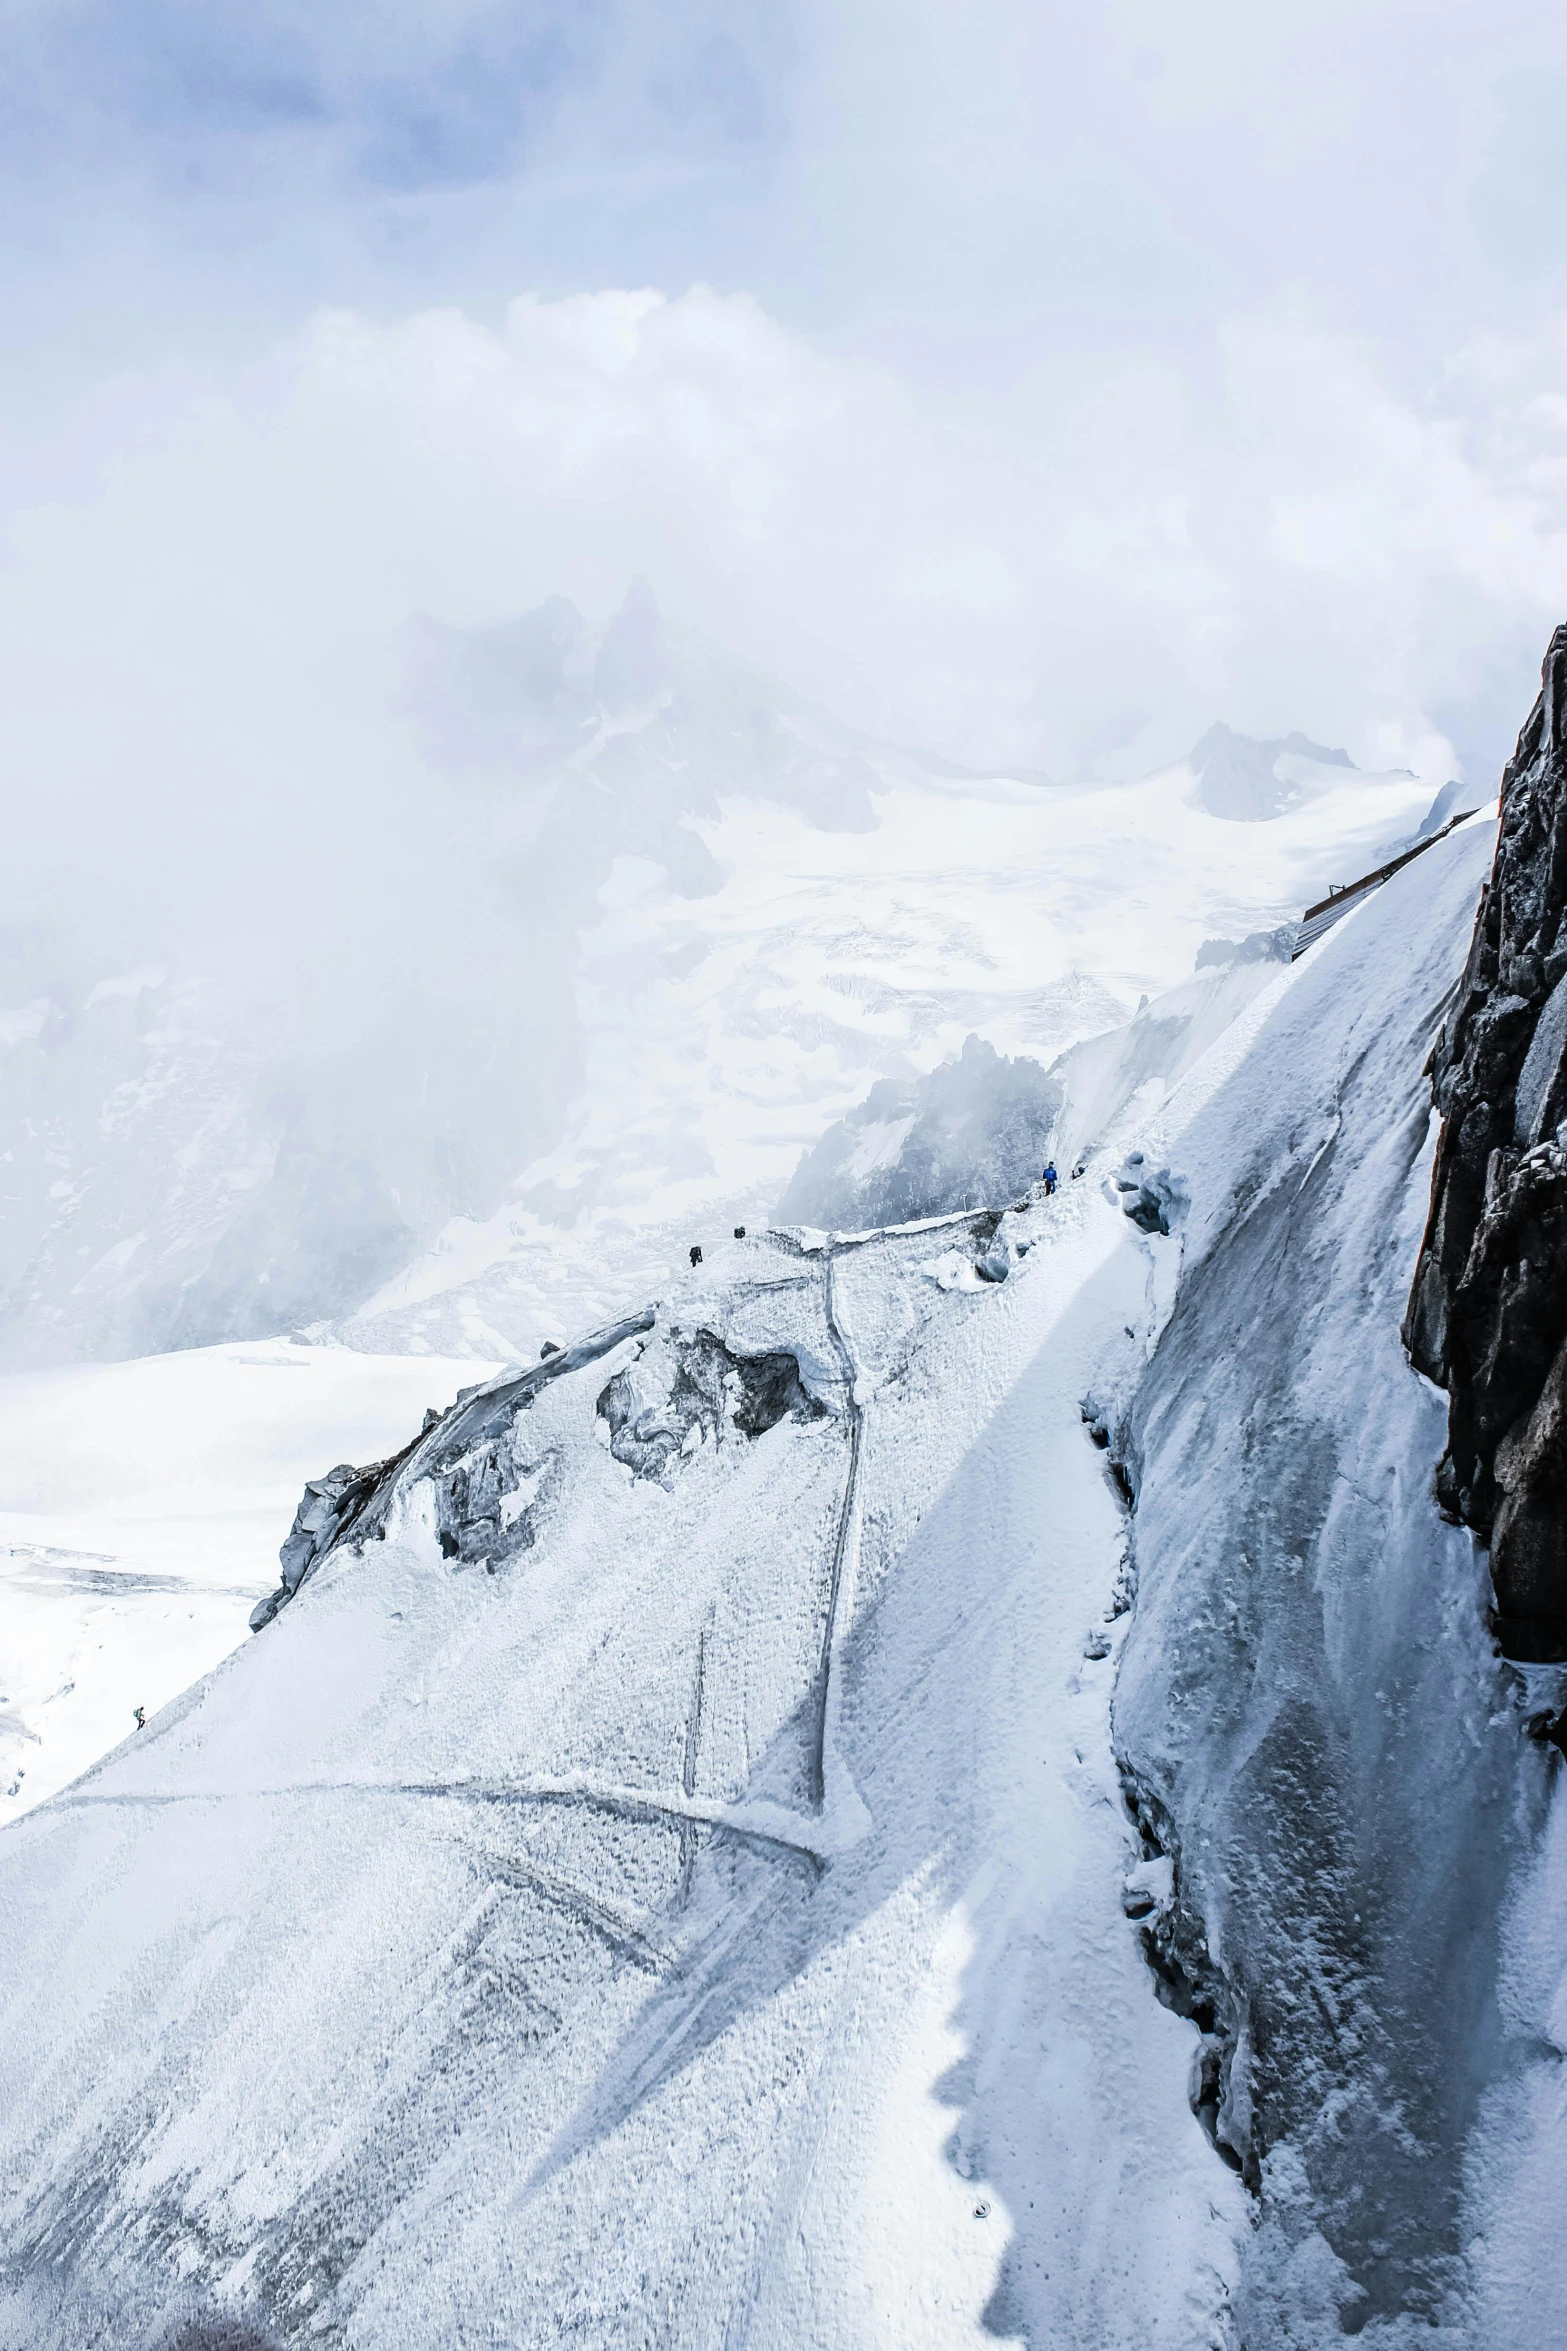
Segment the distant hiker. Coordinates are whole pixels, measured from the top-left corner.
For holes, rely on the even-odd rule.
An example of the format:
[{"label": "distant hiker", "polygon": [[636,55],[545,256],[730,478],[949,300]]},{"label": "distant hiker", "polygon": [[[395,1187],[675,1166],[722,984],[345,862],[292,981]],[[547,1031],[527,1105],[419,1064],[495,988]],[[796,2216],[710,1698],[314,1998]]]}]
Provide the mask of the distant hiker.
[{"label": "distant hiker", "polygon": [[146,1726],[146,1712],[144,1707],[138,1705],[134,1710],[135,1727],[139,1730]]},{"label": "distant hiker", "polygon": [[690,1264],[694,1268],[702,1264],[703,1260],[703,1253],[700,1245],[692,1245],[689,1252]]},{"label": "distant hiker", "polygon": [[746,1236],[746,1228],[743,1225],[733,1228],[733,1237],[737,1240],[743,1240]]},{"label": "distant hiker", "polygon": [[1056,1168],[1052,1160],[1044,1169],[1042,1179],[1044,1190],[1047,1197],[1053,1196],[1057,1187],[1058,1179]]}]

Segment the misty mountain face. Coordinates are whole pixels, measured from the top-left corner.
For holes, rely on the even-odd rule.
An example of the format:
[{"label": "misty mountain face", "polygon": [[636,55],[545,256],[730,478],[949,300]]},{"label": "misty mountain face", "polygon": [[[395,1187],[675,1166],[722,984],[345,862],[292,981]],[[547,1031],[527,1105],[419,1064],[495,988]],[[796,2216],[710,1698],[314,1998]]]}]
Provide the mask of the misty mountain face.
[{"label": "misty mountain face", "polygon": [[882,1081],[804,1157],[779,1206],[779,1220],[829,1230],[858,1230],[987,1206],[1004,1207],[1036,1183],[1048,1158],[1062,1095],[1061,1082],[1028,1057],[1008,1058],[977,1036],[969,1036],[959,1057],[917,1082]]},{"label": "misty mountain face", "polygon": [[969,1036],[960,1055],[916,1082],[882,1081],[804,1157],[778,1207],[779,1220],[848,1232],[979,1207],[1004,1208],[1035,1186],[1052,1156],[1066,1181],[1134,1106],[1154,1110],[1288,962],[1294,925],[1238,942],[1204,942],[1194,978],[1139,1006],[1133,1018],[1078,1041],[1046,1066],[1026,1056],[1007,1058],[978,1036]]},{"label": "misty mountain face", "polygon": [[1241,735],[1217,722],[1194,748],[1187,762],[1194,779],[1190,803],[1212,815],[1234,822],[1261,822],[1282,814],[1301,803],[1324,769],[1353,770],[1346,752],[1316,745],[1298,731],[1277,740],[1258,740]]},{"label": "misty mountain face", "polygon": [[408,631],[414,681],[409,701],[434,758],[483,772],[547,779],[547,803],[538,855],[557,874],[602,875],[604,849],[658,858],[688,895],[700,895],[713,884],[711,864],[686,818],[716,815],[720,793],[742,794],[791,806],[825,830],[864,831],[875,823],[865,741],[759,668],[728,654],[698,634],[666,624],[646,583],[639,579],[606,629],[593,631],[571,604],[558,596],[520,621],[485,631],[460,633],[424,621]]},{"label": "misty mountain face", "polygon": [[[558,597],[505,627],[464,632],[421,621],[396,640],[393,687],[368,659],[305,779],[256,812],[254,856],[232,831],[251,804],[214,779],[211,839],[165,876],[162,847],[130,897],[111,886],[94,914],[65,887],[49,943],[18,934],[0,998],[0,1363],[36,1363],[236,1339],[329,1322],[360,1346],[501,1356],[622,1310],[688,1245],[768,1212],[802,1157],[878,1081],[908,1089],[971,1033],[1042,1067],[1177,978],[1206,934],[1242,938],[1287,916],[1419,822],[1428,794],[1263,745],[1302,797],[1228,846],[1176,770],[1132,786],[1065,789],[1015,775],[976,775],[856,734],[757,667],[666,621],[641,584],[602,629]],[[899,1198],[966,1196],[939,1153]],[[1141,1036],[1138,1085],[1158,1082],[1161,1045]]]},{"label": "misty mountain face", "polygon": [[469,635],[424,624],[408,633],[404,716],[424,745],[426,788],[389,817],[363,876],[301,844],[286,921],[240,914],[219,953],[196,951],[172,920],[115,963],[66,925],[9,934],[0,1018],[0,1360],[10,1364],[135,1353],[254,1336],[347,1315],[453,1219],[483,1220],[556,1134],[583,1052],[574,990],[578,931],[598,917],[597,893],[618,857],[655,860],[688,897],[712,891],[717,870],[689,817],[713,814],[725,791],[776,799],[828,829],[871,825],[870,774],[858,739],[760,672],[665,624],[640,583],[607,629],[595,631],[561,598],[508,627]]},{"label": "misty mountain face", "polygon": [[[495,991],[460,1022],[438,1001],[411,1001],[389,940],[381,1009],[366,1004],[346,1041],[316,1040],[309,998],[258,995],[230,974],[170,960],[80,983],[45,969],[22,980],[38,992],[0,1019],[0,1301],[0,1360],[14,1363],[134,1354],[264,1334],[347,1312],[452,1214],[480,1214],[549,1129],[573,1032],[570,992],[545,968],[528,1023],[507,1018],[506,995],[519,980],[517,952],[474,958]],[[341,1009],[330,1008],[322,1026],[342,1032]]]},{"label": "misty mountain face", "polygon": [[1509,1656],[1567,1661],[1567,629],[1560,629],[1547,652],[1540,694],[1503,776],[1501,831],[1461,985],[1437,1042],[1431,1064],[1434,1101],[1443,1118],[1427,1227],[1409,1303],[1406,1335],[1412,1359],[1450,1395],[1448,1436],[1437,1483],[1445,1509],[1489,1542],[1499,1635]]}]

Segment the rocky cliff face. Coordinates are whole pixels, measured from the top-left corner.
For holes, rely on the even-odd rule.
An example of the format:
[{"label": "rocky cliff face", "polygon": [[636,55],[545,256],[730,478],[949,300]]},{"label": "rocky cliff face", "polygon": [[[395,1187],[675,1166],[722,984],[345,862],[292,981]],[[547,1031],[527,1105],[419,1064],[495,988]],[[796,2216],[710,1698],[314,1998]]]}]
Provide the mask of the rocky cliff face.
[{"label": "rocky cliff face", "polygon": [[1449,1392],[1448,1445],[1437,1476],[1442,1508],[1490,1542],[1498,1634],[1508,1655],[1525,1660],[1567,1660],[1567,625],[1553,635],[1543,667],[1542,689],[1503,776],[1501,822],[1493,871],[1482,898],[1465,972],[1431,1058],[1434,1099],[1442,1118],[1428,1221],[1403,1329],[1414,1364]]}]

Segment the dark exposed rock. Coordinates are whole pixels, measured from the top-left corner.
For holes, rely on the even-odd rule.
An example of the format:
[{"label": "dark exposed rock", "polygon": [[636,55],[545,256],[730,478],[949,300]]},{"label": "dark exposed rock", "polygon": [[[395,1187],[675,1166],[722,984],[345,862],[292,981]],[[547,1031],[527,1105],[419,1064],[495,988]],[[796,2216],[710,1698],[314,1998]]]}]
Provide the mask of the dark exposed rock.
[{"label": "dark exposed rock", "polygon": [[709,1330],[661,1335],[608,1383],[597,1403],[612,1455],[640,1476],[671,1486],[684,1459],[704,1441],[721,1441],[728,1429],[754,1439],[788,1416],[798,1421],[822,1417],[825,1409],[802,1387],[798,1358],[784,1350],[746,1356],[733,1353]]},{"label": "dark exposed rock", "polygon": [[1493,873],[1483,893],[1466,969],[1430,1060],[1434,1099],[1442,1118],[1428,1223],[1406,1314],[1404,1338],[1415,1365],[1450,1393],[1448,1447],[1437,1475],[1443,1509],[1490,1541],[1499,1637],[1508,1654],[1524,1659],[1567,1659],[1567,1105],[1567,625],[1553,634],[1543,667],[1542,688],[1502,779],[1501,821]]}]

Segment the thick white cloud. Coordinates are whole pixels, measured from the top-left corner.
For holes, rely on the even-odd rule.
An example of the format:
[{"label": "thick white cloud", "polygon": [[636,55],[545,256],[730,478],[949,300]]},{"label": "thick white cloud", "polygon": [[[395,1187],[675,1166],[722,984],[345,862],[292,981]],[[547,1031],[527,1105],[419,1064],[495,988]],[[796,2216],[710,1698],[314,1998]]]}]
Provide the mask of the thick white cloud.
[{"label": "thick white cloud", "polygon": [[407,748],[367,718],[366,648],[408,612],[496,620],[557,589],[602,612],[642,570],[668,602],[868,726],[975,760],[1121,772],[1177,750],[1216,716],[1267,733],[1298,724],[1369,759],[1489,772],[1517,724],[1545,632],[1567,607],[1562,461],[1567,257],[1557,251],[1567,27],[1527,0],[1418,11],[1397,0],[1190,6],[770,0],[739,27],[709,0],[579,10],[502,0],[313,17],[293,0],[258,0],[243,21],[166,0],[140,18],[45,0],[19,20],[1,168],[11,229],[0,288],[0,656],[15,789],[34,833],[79,854],[81,811],[216,840],[304,807],[330,837]]},{"label": "thick white cloud", "polygon": [[[1443,779],[1463,738],[1484,744],[1520,714],[1541,642],[1567,601],[1567,325],[1473,339],[1416,395],[1391,383],[1374,347],[1284,302],[1227,321],[1187,363],[1130,354],[1039,393],[1023,432],[992,436],[873,365],[817,350],[746,297],[696,288],[674,299],[644,290],[513,301],[497,324],[441,309],[384,322],[337,310],[244,367],[142,374],[101,385],[47,436],[8,449],[0,659],[13,732],[42,788],[194,808],[221,825],[305,789],[390,757],[386,741],[354,735],[364,651],[414,610],[468,625],[499,620],[558,590],[602,612],[644,571],[670,606],[773,665],[856,721],[969,760],[1120,771],[1174,752],[1217,716],[1262,733],[1298,724],[1380,766],[1396,760]],[[289,735],[290,713],[309,713],[313,753]]]}]

